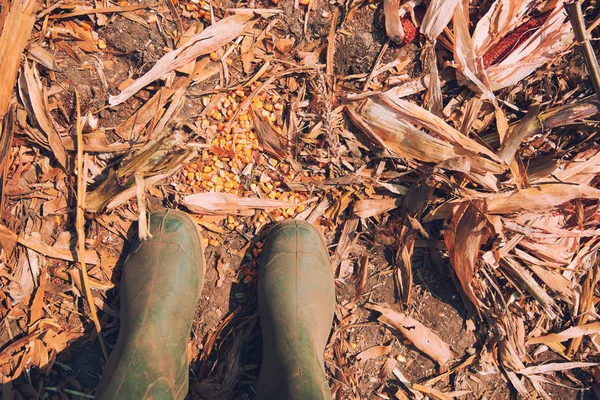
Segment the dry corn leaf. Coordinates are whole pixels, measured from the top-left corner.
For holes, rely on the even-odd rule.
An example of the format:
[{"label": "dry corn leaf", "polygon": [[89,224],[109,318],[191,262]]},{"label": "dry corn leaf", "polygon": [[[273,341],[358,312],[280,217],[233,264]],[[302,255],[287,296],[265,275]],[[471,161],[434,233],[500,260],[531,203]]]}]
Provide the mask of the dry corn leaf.
[{"label": "dry corn leaf", "polygon": [[487,224],[485,216],[479,210],[480,203],[464,201],[459,207],[444,234],[444,238],[450,257],[450,263],[461,285],[463,291],[467,297],[476,308],[487,308],[474,292],[473,288],[473,284],[478,282],[476,272],[480,249],[482,244],[489,236],[485,229]]},{"label": "dry corn leaf", "polygon": [[588,362],[567,362],[563,363],[552,363],[529,367],[517,371],[519,374],[526,375],[544,374],[559,371],[564,371],[573,369],[578,368],[587,368],[592,367],[598,365],[598,363]]},{"label": "dry corn leaf", "polygon": [[[571,183],[547,183],[533,186],[525,189],[496,193],[483,193],[472,191],[467,191],[463,195],[472,200],[481,199],[485,201],[482,206],[482,211],[488,214],[503,214],[507,215],[521,213],[529,215],[534,215],[550,211],[565,203],[577,199],[600,199],[600,190],[583,184]],[[461,202],[460,200],[453,200],[445,203],[433,210],[425,217],[424,222],[429,222],[433,220],[450,218],[455,212]]]},{"label": "dry corn leaf", "polygon": [[525,116],[519,121],[519,123],[510,130],[502,142],[502,146],[499,151],[498,156],[501,161],[508,165],[511,165],[523,141],[534,134],[537,130],[537,117],[540,109],[539,105],[532,105]]},{"label": "dry corn leaf", "polygon": [[538,265],[534,264],[528,264],[528,267],[534,272],[537,277],[556,293],[563,295],[565,299],[570,300],[573,296],[573,291],[571,282],[566,278],[562,275],[557,272],[546,269]]},{"label": "dry corn leaf", "polygon": [[[18,243],[36,252],[49,257],[72,262],[76,260],[71,249],[64,249],[57,246],[51,246],[44,243],[33,235],[18,236]],[[94,250],[86,250],[85,255],[85,263],[96,265],[100,263],[100,259]],[[112,260],[110,261],[105,259],[106,262],[112,262],[117,260]]]},{"label": "dry corn leaf", "polygon": [[367,304],[365,307],[380,313],[379,321],[400,331],[404,337],[408,339],[421,351],[441,365],[446,365],[457,356],[447,343],[442,340],[437,334],[414,319],[402,313],[393,310],[389,308],[374,304]]},{"label": "dry corn leaf", "polygon": [[357,216],[361,218],[368,218],[396,208],[401,204],[401,199],[366,199],[364,200],[359,200],[354,203],[353,209],[353,213]]},{"label": "dry corn leaf", "polygon": [[537,337],[532,338],[527,341],[527,344],[545,344],[553,342],[563,342],[568,340],[586,335],[590,335],[595,334],[600,332],[600,322],[595,322],[587,324],[578,326],[571,327],[559,333],[548,334],[548,335]]},{"label": "dry corn leaf", "polygon": [[421,25],[420,32],[432,40],[436,40],[443,30],[448,24],[452,18],[455,8],[459,4],[459,0],[432,0],[429,4]]},{"label": "dry corn leaf", "polygon": [[380,357],[389,354],[393,348],[392,343],[382,346],[374,346],[370,348],[359,353],[356,357],[357,361],[361,362],[365,362],[368,360]]},{"label": "dry corn leaf", "polygon": [[384,0],[384,7],[385,27],[387,36],[393,40],[400,41],[404,38],[405,34],[402,24],[400,13],[399,15],[400,0]]},{"label": "dry corn leaf", "polygon": [[419,391],[428,395],[431,399],[436,400],[452,400],[453,397],[448,394],[442,392],[433,388],[418,384],[413,384],[412,389]]},{"label": "dry corn leaf", "polygon": [[560,165],[552,172],[549,174],[561,182],[577,183],[582,184],[589,184],[600,172],[600,146],[595,146],[579,153],[572,158],[570,162]]},{"label": "dry corn leaf", "polygon": [[500,260],[500,264],[503,270],[507,272],[520,286],[531,294],[541,305],[549,318],[552,320],[556,318],[556,311],[559,310],[558,306],[552,297],[547,294],[547,293],[530,274],[518,261],[511,257],[505,257]]},{"label": "dry corn leaf", "polygon": [[17,241],[17,235],[5,226],[0,223],[0,245],[7,255],[10,256],[16,245]]},{"label": "dry corn leaf", "polygon": [[401,296],[404,303],[408,303],[411,297],[412,279],[412,257],[417,233],[423,233],[424,230],[418,221],[420,220],[424,211],[431,199],[433,192],[439,181],[433,176],[426,176],[413,183],[409,189],[407,195],[403,198],[402,207],[400,211],[401,218],[398,235],[395,239],[398,247],[396,252],[395,259],[397,280]]},{"label": "dry corn leaf", "polygon": [[28,49],[28,58],[38,63],[51,70],[56,71],[60,71],[55,58],[50,52],[40,45],[34,42]]},{"label": "dry corn leaf", "polygon": [[91,192],[87,195],[85,207],[88,212],[98,212],[105,207],[112,208],[125,202],[136,195],[135,174],[140,173],[146,178],[145,185],[150,187],[174,173],[193,157],[197,153],[194,149],[186,146],[184,134],[180,131],[165,131],[155,138],[150,140],[127,159],[122,162],[118,169],[109,171],[107,178]]},{"label": "dry corn leaf", "polygon": [[150,121],[155,117],[171,99],[177,90],[187,87],[191,82],[191,77],[178,79],[171,88],[162,88],[147,101],[134,113],[127,119],[119,124],[115,129],[116,133],[123,139],[128,141],[137,139]]},{"label": "dry corn leaf", "polygon": [[[486,76],[480,77],[477,74],[478,69],[473,41],[470,36],[467,21],[466,21],[462,3],[455,9],[453,18],[454,34],[455,38],[454,43],[454,60],[461,75],[465,77],[468,81],[472,82],[476,89],[482,92],[484,98],[495,101],[495,97],[490,87]],[[460,75],[456,77],[460,79]]]},{"label": "dry corn leaf", "polygon": [[459,146],[470,152],[481,154],[488,156],[491,160],[498,161],[496,154],[484,146],[474,140],[469,138],[448,124],[441,118],[411,102],[401,99],[382,96],[383,99],[390,101],[385,104],[392,106],[394,110],[402,119],[415,125],[426,129],[450,143],[454,145]]},{"label": "dry corn leaf", "polygon": [[[13,90],[19,67],[21,60],[21,55],[28,41],[36,19],[36,12],[40,3],[36,0],[15,0],[10,3],[6,0],[3,4],[2,11],[6,18],[3,25],[0,25],[2,32],[0,38],[0,75],[2,78],[2,83],[0,83],[0,123],[8,109],[10,100],[13,94]],[[7,15],[3,12],[10,8]]]},{"label": "dry corn leaf", "polygon": [[[473,170],[480,173],[492,172],[497,173],[503,172],[504,168],[497,163],[464,148],[441,140],[426,133],[406,121],[406,111],[398,109],[390,99],[382,96],[374,96],[360,102],[358,105],[352,104],[347,107],[347,112],[354,124],[375,142],[392,156],[401,157],[412,163],[419,161],[421,162],[438,164],[444,161],[461,156],[468,156]],[[422,120],[417,117],[412,118],[427,125],[441,130],[434,132],[445,137],[449,137],[453,140],[471,144],[470,139],[466,140],[453,136],[454,131],[442,129],[437,124],[437,119],[426,123],[425,118],[432,115],[424,109],[420,109],[428,114],[423,114]],[[410,105],[407,110],[415,110]],[[460,132],[456,131],[460,136],[465,137]]]},{"label": "dry corn leaf", "polygon": [[36,72],[35,67],[30,68],[26,60],[23,66],[19,83],[20,97],[24,104],[30,119],[46,134],[48,144],[58,162],[66,169],[67,163],[67,154],[64,145],[60,136],[56,130],[49,114],[46,102],[42,92],[42,85]]},{"label": "dry corn leaf", "polygon": [[272,125],[268,122],[253,108],[251,108],[252,113],[251,114],[258,140],[262,148],[268,153],[280,160],[284,160],[287,153],[287,150],[283,142],[283,137],[276,132]]},{"label": "dry corn leaf", "polygon": [[12,162],[11,151],[12,142],[15,128],[16,110],[16,104],[12,103],[4,117],[0,119],[0,209],[4,209],[5,199],[5,188],[9,170],[10,164]]},{"label": "dry corn leaf", "polygon": [[168,73],[184,66],[194,60],[198,57],[217,50],[222,46],[230,42],[242,34],[251,24],[251,20],[255,15],[251,12],[240,13],[223,19],[212,25],[190,39],[185,45],[166,54],[153,66],[151,70],[136,80],[117,96],[110,96],[109,101],[111,106],[119,105],[125,101],[147,85],[157,80],[165,77]]},{"label": "dry corn leaf", "polygon": [[586,185],[579,184],[557,183],[550,183],[536,186],[525,189],[495,194],[485,194],[481,196],[485,201],[484,211],[491,214],[512,214],[521,212],[526,213],[542,213],[554,209],[560,205],[575,199],[600,199],[600,190]]},{"label": "dry corn leaf", "polygon": [[82,50],[87,53],[93,53],[99,51],[97,44],[93,37],[92,32],[85,29],[74,21],[64,21],[62,24],[63,28],[72,34],[75,38],[75,44]]},{"label": "dry corn leaf", "polygon": [[223,214],[232,214],[253,215],[254,210],[269,210],[279,208],[286,208],[297,205],[293,203],[270,199],[239,197],[235,195],[226,193],[207,192],[189,195],[183,198],[182,204],[194,213],[214,215]]},{"label": "dry corn leaf", "polygon": [[[45,261],[44,257],[29,248],[26,250],[26,254],[19,255],[16,269],[14,273],[14,280],[11,281],[8,286],[8,291],[12,301],[13,306],[28,298],[32,293],[35,286],[43,264]],[[33,233],[34,236],[38,241],[40,237],[39,233]]]},{"label": "dry corn leaf", "polygon": [[43,315],[44,296],[45,294],[47,278],[47,266],[43,265],[41,273],[39,279],[39,285],[37,289],[33,300],[31,304],[30,313],[30,325],[38,321]]}]

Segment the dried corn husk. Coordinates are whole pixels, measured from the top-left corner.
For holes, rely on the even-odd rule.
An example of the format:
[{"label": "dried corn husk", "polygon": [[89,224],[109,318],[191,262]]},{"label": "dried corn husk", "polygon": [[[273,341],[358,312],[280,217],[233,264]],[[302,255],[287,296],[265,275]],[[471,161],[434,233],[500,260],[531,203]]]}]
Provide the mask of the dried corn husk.
[{"label": "dried corn husk", "polygon": [[[480,174],[490,173],[502,173],[505,169],[498,163],[477,153],[484,154],[494,159],[498,159],[492,152],[463,135],[429,112],[417,106],[399,99],[391,99],[384,95],[377,95],[347,107],[347,112],[354,123],[368,136],[391,156],[396,157],[401,157],[411,164],[420,163],[430,163],[437,164],[461,157],[467,157],[469,161],[469,168]],[[414,126],[411,122],[422,126],[446,141],[437,138]]]},{"label": "dried corn husk", "polygon": [[[520,34],[515,29],[523,25],[525,17],[539,2],[527,1],[497,0],[486,14],[478,23],[472,38],[472,47],[465,38],[469,35],[465,24],[460,23],[460,18],[456,12],[454,26],[457,43],[455,47],[455,61],[456,67],[461,76],[457,76],[462,83],[470,83],[481,91],[488,88],[494,91],[513,85],[521,81],[538,68],[563,52],[573,42],[573,33],[564,13],[562,0],[554,1],[546,5],[549,15],[540,27],[534,26],[526,32],[529,37]],[[515,45],[501,51],[508,53],[492,65],[484,66],[489,62],[485,57],[493,52],[499,52],[503,47]]]},{"label": "dried corn husk", "polygon": [[385,24],[386,32],[387,36],[393,40],[400,41],[404,38],[405,34],[404,30],[402,26],[401,19],[399,12],[400,0],[384,0],[384,8]]},{"label": "dried corn husk", "polygon": [[575,326],[567,329],[559,333],[554,333],[539,337],[532,338],[528,340],[528,344],[536,344],[556,342],[563,342],[570,339],[593,334],[600,332],[600,323],[599,321],[588,324],[579,326]]},{"label": "dried corn husk", "polygon": [[429,3],[420,28],[420,32],[426,36],[428,40],[425,52],[427,56],[429,66],[430,82],[428,94],[428,107],[431,112],[437,115],[441,115],[443,106],[441,84],[437,62],[437,57],[435,48],[436,40],[443,30],[448,24],[459,1],[460,0],[434,0]]},{"label": "dried corn husk", "polygon": [[425,35],[429,39],[434,40],[438,38],[438,37],[451,20],[455,9],[461,0],[432,0],[429,4],[421,25],[420,32]]}]

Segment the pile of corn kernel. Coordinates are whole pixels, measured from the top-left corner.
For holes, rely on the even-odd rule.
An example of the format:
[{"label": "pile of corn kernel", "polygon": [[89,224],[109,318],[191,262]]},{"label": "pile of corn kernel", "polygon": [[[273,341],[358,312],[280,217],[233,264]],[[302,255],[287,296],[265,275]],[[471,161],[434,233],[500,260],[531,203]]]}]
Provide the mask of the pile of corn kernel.
[{"label": "pile of corn kernel", "polygon": [[257,242],[255,247],[251,251],[248,255],[247,260],[242,269],[242,279],[243,283],[248,284],[254,282],[258,274],[258,264],[260,260],[260,256],[263,250],[263,242]]},{"label": "pile of corn kernel", "polygon": [[[292,217],[305,210],[304,202],[307,198],[305,194],[286,190],[282,187],[282,182],[294,180],[298,175],[290,166],[261,152],[252,119],[247,111],[242,111],[232,120],[242,101],[246,99],[247,93],[242,90],[236,90],[220,98],[215,107],[205,113],[206,117],[200,123],[201,128],[216,132],[216,137],[209,143],[212,147],[204,150],[198,159],[184,166],[181,173],[181,182],[187,184],[189,192],[220,192],[243,196],[251,196],[281,200],[295,205],[290,207],[257,213],[250,223],[244,223],[240,218],[229,216],[224,223],[225,227],[231,230],[243,231],[249,229],[259,230],[271,221],[281,221]],[[260,113],[264,120],[268,122],[278,134],[282,134],[282,112],[285,106],[280,95],[262,92],[252,99],[252,109]],[[203,106],[209,106],[214,97],[207,96],[202,99]],[[261,165],[249,165],[261,157],[265,160]]]}]

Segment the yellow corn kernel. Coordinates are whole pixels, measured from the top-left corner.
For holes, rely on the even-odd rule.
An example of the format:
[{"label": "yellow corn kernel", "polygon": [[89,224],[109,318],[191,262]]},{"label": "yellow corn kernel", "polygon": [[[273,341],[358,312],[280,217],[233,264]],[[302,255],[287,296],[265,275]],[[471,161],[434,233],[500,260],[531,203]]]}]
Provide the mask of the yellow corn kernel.
[{"label": "yellow corn kernel", "polygon": [[214,247],[218,246],[219,242],[215,239],[209,239],[209,245]]},{"label": "yellow corn kernel", "polygon": [[240,97],[245,97],[245,94],[243,90],[237,90],[233,93],[236,93],[234,94]]},{"label": "yellow corn kernel", "polygon": [[216,62],[218,60],[218,56],[216,52],[211,52],[209,56],[211,60]]},{"label": "yellow corn kernel", "polygon": [[274,109],[278,111],[282,111],[284,107],[285,106],[281,103],[277,103],[274,105]]}]

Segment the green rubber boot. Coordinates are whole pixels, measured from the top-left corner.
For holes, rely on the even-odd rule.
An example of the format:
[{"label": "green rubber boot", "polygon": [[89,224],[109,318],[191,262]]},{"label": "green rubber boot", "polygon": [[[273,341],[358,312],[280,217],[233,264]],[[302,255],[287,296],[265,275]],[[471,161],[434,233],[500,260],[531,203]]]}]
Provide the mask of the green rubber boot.
[{"label": "green rubber boot", "polygon": [[258,281],[258,300],[263,342],[263,360],[257,388],[257,399],[262,400],[280,399],[299,400],[332,399],[324,369],[323,354],[332,325],[335,305],[335,291],[333,274],[325,244],[321,235],[312,224],[301,221],[286,221],[275,226],[266,238],[260,263]]},{"label": "green rubber boot", "polygon": [[192,322],[202,286],[205,267],[201,237],[194,220],[182,211],[170,210],[150,216],[150,227],[151,239],[135,244],[125,264],[120,288],[121,304],[121,327],[117,341],[106,366],[95,399],[115,400],[166,399],[183,399],[188,393],[188,373],[187,346]]}]

